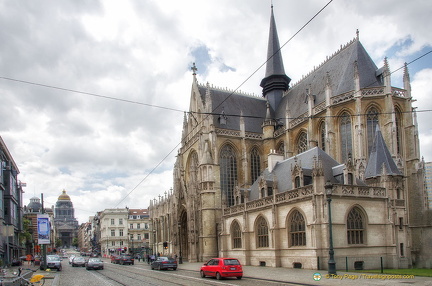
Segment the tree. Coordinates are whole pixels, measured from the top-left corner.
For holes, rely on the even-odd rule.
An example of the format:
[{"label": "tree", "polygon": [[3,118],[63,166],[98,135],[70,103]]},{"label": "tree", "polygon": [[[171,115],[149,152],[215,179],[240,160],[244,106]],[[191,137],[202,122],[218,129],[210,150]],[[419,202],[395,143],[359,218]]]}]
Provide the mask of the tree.
[{"label": "tree", "polygon": [[72,246],[77,247],[78,247],[78,238],[74,237],[72,242]]}]

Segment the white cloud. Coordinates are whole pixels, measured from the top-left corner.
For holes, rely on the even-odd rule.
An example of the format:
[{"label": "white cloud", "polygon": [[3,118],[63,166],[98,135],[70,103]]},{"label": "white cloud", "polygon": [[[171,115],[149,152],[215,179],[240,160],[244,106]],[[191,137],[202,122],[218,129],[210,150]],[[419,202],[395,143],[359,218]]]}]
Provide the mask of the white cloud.
[{"label": "white cloud", "polygon": [[[199,82],[235,89],[266,60],[270,10],[268,1],[189,0],[135,1],[44,1],[44,5],[33,1],[8,0],[0,2],[0,55],[0,76],[185,111],[188,109],[192,79],[190,68],[191,62],[197,62]],[[24,202],[28,203],[30,197],[44,193],[47,205],[54,204],[64,187],[72,198],[79,221],[84,222],[97,211],[113,207],[121,201],[118,207],[146,208],[150,200],[172,187],[172,169],[181,135],[183,112],[174,111],[102,98],[89,95],[0,79],[0,132],[21,171],[19,178],[27,184]],[[334,1],[282,50],[286,72],[295,82],[356,35],[355,31],[359,28],[361,41],[377,65],[381,66],[385,56],[389,57],[391,68],[396,68],[404,62],[409,62],[425,47],[431,47],[429,12],[432,8],[432,2],[424,0],[404,1],[385,0],[368,4],[360,1]],[[280,41],[282,45],[325,4],[321,0],[293,1],[273,0],[274,10]],[[418,109],[431,108],[426,96],[431,94],[430,56],[421,60],[430,63],[416,70],[410,69],[414,98],[418,99]],[[432,137],[431,130],[427,124],[431,113],[419,113],[419,128],[422,153],[428,161],[432,160],[428,147]],[[241,86],[240,90],[261,95],[259,84],[264,73],[262,68]],[[206,67],[191,52],[201,45],[207,48],[211,61]],[[143,183],[133,190],[171,150],[175,150]]]}]

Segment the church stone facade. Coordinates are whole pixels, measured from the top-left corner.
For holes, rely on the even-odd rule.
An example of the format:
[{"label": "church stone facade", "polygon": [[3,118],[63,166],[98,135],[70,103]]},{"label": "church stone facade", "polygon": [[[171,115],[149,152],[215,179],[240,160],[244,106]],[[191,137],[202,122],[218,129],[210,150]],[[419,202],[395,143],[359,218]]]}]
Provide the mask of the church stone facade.
[{"label": "church stone facade", "polygon": [[413,111],[409,72],[405,65],[402,87],[392,87],[391,74],[387,59],[379,69],[360,42],[359,34],[306,76],[293,85],[285,72],[272,8],[265,75],[260,84],[263,92],[262,98],[198,83],[194,65],[189,112],[185,114],[181,145],[174,168],[173,190],[151,201],[149,209],[153,230],[152,244],[153,252],[176,254],[189,261],[205,261],[211,257],[226,256],[239,258],[243,264],[279,267],[322,269],[327,267],[329,248],[329,221],[326,188],[332,191],[331,202],[333,241],[337,269],[345,269],[345,262],[349,268],[377,268],[383,258],[384,267],[398,268],[431,266],[431,262],[427,236],[432,234],[427,209],[424,199],[423,168],[420,156],[416,116]]}]

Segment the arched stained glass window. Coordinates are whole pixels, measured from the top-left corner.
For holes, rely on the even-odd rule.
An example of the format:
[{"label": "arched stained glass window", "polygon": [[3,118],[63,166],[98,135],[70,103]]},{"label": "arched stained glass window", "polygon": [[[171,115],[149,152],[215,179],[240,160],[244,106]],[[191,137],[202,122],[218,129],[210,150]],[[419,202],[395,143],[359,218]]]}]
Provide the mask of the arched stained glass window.
[{"label": "arched stained glass window", "polygon": [[285,156],[285,149],[284,142],[280,142],[277,148],[277,153],[282,155]]},{"label": "arched stained glass window", "polygon": [[196,152],[193,152],[190,157],[189,160],[189,165],[188,172],[189,180],[192,182],[196,182],[198,179],[198,167],[199,165],[198,160],[198,156]]},{"label": "arched stained glass window", "polygon": [[238,222],[236,221],[234,221],[231,228],[232,242],[233,248],[241,248],[242,246],[242,235],[240,226]]},{"label": "arched stained glass window", "polygon": [[396,123],[395,121],[396,133],[396,150],[398,154],[402,154],[402,150],[401,146],[402,142],[401,123],[401,114],[399,110],[397,109],[394,111],[396,112],[395,117]]},{"label": "arched stained glass window", "polygon": [[260,217],[258,220],[256,225],[257,229],[256,231],[257,235],[257,243],[258,247],[269,247],[269,240],[268,225],[266,221],[263,217]]},{"label": "arched stained glass window", "polygon": [[251,184],[253,184],[259,176],[260,174],[260,157],[259,152],[257,148],[253,148],[251,152],[250,157],[251,167],[250,165],[251,171]]},{"label": "arched stained glass window", "polygon": [[319,145],[320,143],[320,147],[324,152],[325,150],[325,146],[326,132],[325,123],[324,121],[322,122],[321,123],[319,127],[320,139]]},{"label": "arched stained glass window", "polygon": [[237,181],[237,161],[235,151],[231,145],[225,145],[222,149],[220,153],[220,184],[222,192],[226,200],[227,205],[230,206],[234,205],[234,191],[235,185]]},{"label": "arched stained glass window", "polygon": [[373,107],[368,110],[366,117],[367,117],[367,127],[368,147],[368,155],[371,152],[375,136],[376,126],[377,128],[378,122],[378,110],[374,107]]},{"label": "arched stained glass window", "polygon": [[306,151],[308,149],[307,138],[307,133],[302,131],[298,137],[297,142],[297,153],[299,154]]},{"label": "arched stained glass window", "polygon": [[305,221],[303,215],[297,210],[295,210],[291,215],[289,221],[290,226],[289,228],[290,246],[302,246],[306,245],[306,236]]},{"label": "arched stained glass window", "polygon": [[347,162],[348,159],[350,154],[352,154],[352,142],[351,121],[351,116],[346,112],[345,112],[341,115],[340,120],[340,125],[341,147],[341,158],[343,163]]},{"label": "arched stained glass window", "polygon": [[348,244],[364,244],[364,234],[365,230],[364,225],[364,221],[363,216],[361,211],[358,207],[354,207],[349,213],[348,215],[347,222],[347,238]]}]

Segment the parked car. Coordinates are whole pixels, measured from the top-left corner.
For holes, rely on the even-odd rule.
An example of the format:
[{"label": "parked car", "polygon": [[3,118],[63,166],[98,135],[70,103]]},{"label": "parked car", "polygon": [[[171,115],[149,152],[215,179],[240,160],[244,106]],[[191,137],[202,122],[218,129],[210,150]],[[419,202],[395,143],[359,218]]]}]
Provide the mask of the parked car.
[{"label": "parked car", "polygon": [[127,264],[132,265],[134,265],[134,260],[131,255],[121,255],[119,258],[119,264],[123,265]]},{"label": "parked car", "polygon": [[170,269],[176,270],[177,268],[177,262],[174,258],[170,257],[157,257],[157,259],[151,263],[151,269],[165,270]]},{"label": "parked car", "polygon": [[59,271],[63,270],[62,269],[61,258],[57,255],[48,255],[46,256],[47,268],[53,269],[57,269]]},{"label": "parked car", "polygon": [[99,258],[89,258],[87,262],[86,261],[85,266],[87,270],[94,269],[99,269],[103,270],[104,269],[104,265],[102,260]]},{"label": "parked car", "polygon": [[111,255],[110,260],[111,258],[111,263],[118,264],[119,264],[120,259],[120,255]]},{"label": "parked car", "polygon": [[19,259],[13,259],[11,263],[11,266],[20,266],[22,265],[22,261]]},{"label": "parked car", "polygon": [[201,277],[204,278],[207,276],[215,277],[219,280],[226,277],[236,277],[237,279],[241,279],[243,275],[242,265],[238,259],[234,258],[213,258],[208,261],[201,267],[200,272]]},{"label": "parked car", "polygon": [[83,257],[75,257],[72,261],[72,267],[84,267],[86,262],[85,258]]}]

